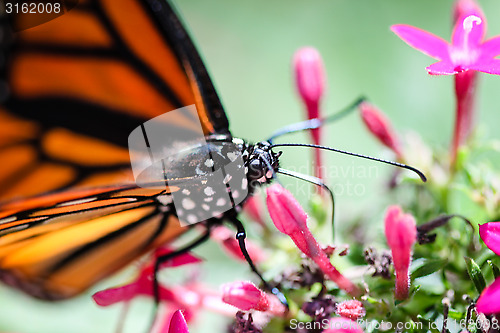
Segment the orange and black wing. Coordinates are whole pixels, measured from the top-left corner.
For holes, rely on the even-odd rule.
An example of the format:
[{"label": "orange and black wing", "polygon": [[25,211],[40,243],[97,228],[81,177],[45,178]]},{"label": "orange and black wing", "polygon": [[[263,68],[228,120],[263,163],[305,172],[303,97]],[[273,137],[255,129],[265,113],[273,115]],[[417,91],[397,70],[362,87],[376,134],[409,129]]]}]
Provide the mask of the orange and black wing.
[{"label": "orange and black wing", "polygon": [[3,16],[1,36],[1,61],[0,108],[0,201],[0,276],[2,280],[40,298],[61,299],[76,295],[159,244],[172,240],[187,229],[180,226],[174,210],[167,202],[173,189],[139,189],[132,182],[127,144],[130,132],[149,119],[181,107],[196,104],[198,118],[180,117],[172,119],[172,126],[190,131],[200,122],[205,134],[224,134],[230,137],[227,120],[204,65],[174,11],[167,2],[144,0],[81,0],[76,7],[58,18],[30,29],[13,34]]},{"label": "orange and black wing", "polygon": [[158,205],[158,197],[162,196],[165,202],[171,194],[164,189],[142,189],[131,186],[122,186],[113,188],[73,191],[65,193],[56,193],[24,201],[22,205],[16,202],[6,205],[0,215],[0,278],[5,282],[41,299],[52,300],[63,299],[77,295],[98,281],[108,276],[150,250],[172,240],[185,231],[175,216],[173,206],[169,205]]},{"label": "orange and black wing", "polygon": [[[125,183],[132,181],[126,140],[132,130],[147,120],[175,109],[196,104],[199,119],[184,117],[172,120],[172,126],[192,130],[195,123],[201,123],[204,134],[221,133],[229,135],[228,122],[216,92],[199,55],[173,9],[166,1],[148,0],[81,0],[74,8],[58,18],[30,29],[13,33],[4,17],[2,51],[6,61],[2,63],[0,94],[4,99],[0,106],[0,200],[22,197],[67,188]],[[16,16],[12,25],[24,17]]]}]

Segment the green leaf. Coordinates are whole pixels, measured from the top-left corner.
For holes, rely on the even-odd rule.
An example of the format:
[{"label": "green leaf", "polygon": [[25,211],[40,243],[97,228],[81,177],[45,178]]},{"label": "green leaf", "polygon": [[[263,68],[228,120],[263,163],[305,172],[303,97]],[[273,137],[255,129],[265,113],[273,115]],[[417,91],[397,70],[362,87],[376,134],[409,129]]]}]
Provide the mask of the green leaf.
[{"label": "green leaf", "polygon": [[411,277],[413,280],[422,277],[429,275],[439,270],[446,265],[447,261],[448,260],[442,259],[427,259],[421,266],[417,268],[411,273]]},{"label": "green leaf", "polygon": [[464,313],[461,312],[453,309],[449,309],[448,316],[450,318],[459,321],[457,320],[462,320],[460,319],[464,318]]},{"label": "green leaf", "polygon": [[328,216],[328,211],[327,211],[324,198],[321,195],[317,194],[318,195],[314,195],[310,200],[309,203],[311,210],[310,212],[312,217],[317,221],[319,225],[323,225],[326,221]]},{"label": "green leaf", "polygon": [[500,275],[500,270],[497,265],[494,264],[491,260],[487,260],[488,265],[489,265],[492,270],[493,274],[496,280]]},{"label": "green leaf", "polygon": [[485,278],[484,277],[477,263],[472,259],[468,257],[464,257],[469,275],[477,290],[479,294],[481,293],[486,286]]}]

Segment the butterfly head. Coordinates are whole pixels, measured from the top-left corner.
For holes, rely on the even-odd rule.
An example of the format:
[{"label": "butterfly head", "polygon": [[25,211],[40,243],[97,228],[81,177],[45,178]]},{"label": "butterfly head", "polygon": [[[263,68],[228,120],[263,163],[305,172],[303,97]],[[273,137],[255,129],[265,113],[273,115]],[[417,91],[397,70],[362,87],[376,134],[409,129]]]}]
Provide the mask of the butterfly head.
[{"label": "butterfly head", "polygon": [[273,179],[275,174],[278,170],[279,166],[279,159],[281,152],[277,153],[273,151],[270,143],[265,141],[248,146],[244,151],[243,156],[247,178],[251,184],[259,185],[265,183],[269,183],[271,179]]}]

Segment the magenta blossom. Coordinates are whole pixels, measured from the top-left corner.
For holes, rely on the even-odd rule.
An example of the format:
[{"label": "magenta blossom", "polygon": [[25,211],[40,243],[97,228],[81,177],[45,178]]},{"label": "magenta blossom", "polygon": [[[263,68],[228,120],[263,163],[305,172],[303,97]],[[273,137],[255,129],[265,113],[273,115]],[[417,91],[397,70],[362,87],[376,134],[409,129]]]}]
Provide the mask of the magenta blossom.
[{"label": "magenta blossom", "polygon": [[[297,89],[302,100],[307,110],[307,115],[308,119],[312,119],[321,117],[320,112],[320,104],[325,88],[325,72],[322,59],[320,54],[315,48],[309,47],[305,47],[296,51],[294,55],[293,64]],[[315,148],[314,152],[315,160],[315,175],[321,179],[323,175],[321,150]],[[321,128],[311,129],[312,140],[314,144],[321,145]]]},{"label": "magenta blossom", "polygon": [[327,277],[333,281],[342,289],[354,296],[359,295],[360,291],[352,282],[343,275],[333,266],[325,253],[310,231],[307,225],[307,215],[291,193],[278,184],[274,184],[267,188],[267,203],[269,212],[272,220],[279,231],[289,236],[295,244],[303,253],[314,261]]},{"label": "magenta blossom", "polygon": [[[154,297],[153,286],[154,263],[157,258],[172,252],[172,250],[166,247],[161,247],[156,250],[152,259],[152,260],[143,266],[137,278],[129,284],[100,291],[96,293],[92,296],[95,302],[101,306],[108,306],[120,302],[126,302],[131,300],[138,296],[147,296]],[[200,263],[202,260],[188,253],[185,253],[163,263],[159,268],[175,267],[187,264]],[[175,301],[175,295],[170,289],[160,286],[159,289],[159,296],[161,301]]]},{"label": "magenta blossom", "polygon": [[[500,278],[497,278],[492,284],[483,290],[477,302],[477,311],[486,314],[491,314],[500,313],[500,302],[498,301],[500,298]],[[493,251],[495,254],[500,255],[500,222],[490,222],[480,225],[479,226],[479,230],[480,236],[489,249]]]},{"label": "magenta blossom", "polygon": [[486,314],[493,314],[500,313],[500,278],[497,278],[491,285],[484,289],[479,298],[476,305],[477,311]]},{"label": "magenta blossom", "polygon": [[455,74],[456,114],[454,134],[451,149],[451,164],[455,165],[458,148],[466,141],[473,129],[475,109],[474,107],[476,80],[476,71],[494,74],[500,74],[500,60],[494,58],[500,54],[500,36],[483,41],[486,29],[486,19],[480,7],[472,0],[458,0],[455,5],[454,14],[455,24],[451,44],[430,33],[408,25],[395,25],[390,28],[409,45],[440,61],[426,68],[430,75],[446,75]]},{"label": "magenta blossom", "polygon": [[492,250],[495,254],[500,255],[500,222],[490,222],[480,225],[479,224],[479,229],[480,237],[490,250]]},{"label": "magenta blossom", "polygon": [[392,206],[388,208],[385,219],[385,233],[389,247],[390,247],[392,254],[396,277],[395,297],[399,300],[403,300],[407,298],[409,293],[409,287],[410,283],[409,276],[409,267],[412,256],[412,248],[417,238],[416,222],[412,215],[403,213],[402,209],[398,206]]},{"label": "magenta blossom", "polygon": [[268,294],[256,287],[253,283],[241,281],[239,282],[234,282],[226,284],[222,286],[222,300],[226,303],[234,306],[243,311],[247,311],[254,310],[269,313],[276,316],[284,316],[287,311],[286,307],[282,304],[276,296]]},{"label": "magenta blossom", "polygon": [[189,333],[189,332],[186,320],[180,310],[176,310],[172,316],[168,326],[168,330],[166,324],[160,331],[160,333]]},{"label": "magenta blossom", "polygon": [[437,75],[450,75],[459,73],[468,70],[474,70],[492,74],[500,74],[500,60],[494,58],[500,54],[500,35],[483,42],[486,22],[480,11],[475,11],[467,12],[467,16],[464,15],[457,20],[454,28],[451,43],[447,42],[441,38],[431,33],[412,26],[400,24],[391,26],[391,30],[395,33],[405,42],[416,49],[440,61],[427,67],[428,74]]}]

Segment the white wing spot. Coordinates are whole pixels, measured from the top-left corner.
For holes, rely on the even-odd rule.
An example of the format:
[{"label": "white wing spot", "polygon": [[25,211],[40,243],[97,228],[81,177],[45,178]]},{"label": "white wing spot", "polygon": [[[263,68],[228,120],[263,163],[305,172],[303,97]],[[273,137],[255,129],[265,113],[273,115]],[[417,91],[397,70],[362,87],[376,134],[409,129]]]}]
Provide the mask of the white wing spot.
[{"label": "white wing spot", "polygon": [[205,188],[204,191],[205,195],[210,196],[214,195],[215,193],[215,192],[212,187],[209,186]]},{"label": "white wing spot", "polygon": [[211,159],[209,159],[205,161],[205,167],[206,165],[209,169],[210,168],[214,166],[214,161]]},{"label": "white wing spot", "polygon": [[217,204],[215,205],[220,207],[225,205],[226,204],[226,200],[223,198],[219,198],[216,203]]},{"label": "white wing spot", "polygon": [[193,214],[189,214],[187,217],[187,222],[190,223],[195,223],[199,221],[197,217],[195,217],[197,216]]},{"label": "white wing spot", "polygon": [[239,192],[237,190],[233,190],[232,193],[233,198],[236,199],[240,196]]},{"label": "white wing spot", "polygon": [[206,197],[208,198],[204,198],[205,203],[206,202],[210,202],[213,201],[213,197]]},{"label": "white wing spot", "polygon": [[202,207],[205,211],[209,211],[210,210],[210,206],[204,203],[204,204],[201,205]]},{"label": "white wing spot", "polygon": [[230,161],[233,162],[237,159],[238,155],[236,152],[228,152],[227,155]]},{"label": "white wing spot", "polygon": [[242,189],[245,190],[246,190],[248,185],[248,181],[247,178],[243,178],[242,181]]},{"label": "white wing spot", "polygon": [[182,201],[182,207],[187,210],[191,210],[191,209],[195,208],[196,205],[194,201],[188,198],[184,198]]},{"label": "white wing spot", "polygon": [[184,189],[183,188],[182,193],[186,195],[190,195],[191,193],[188,189]]}]

